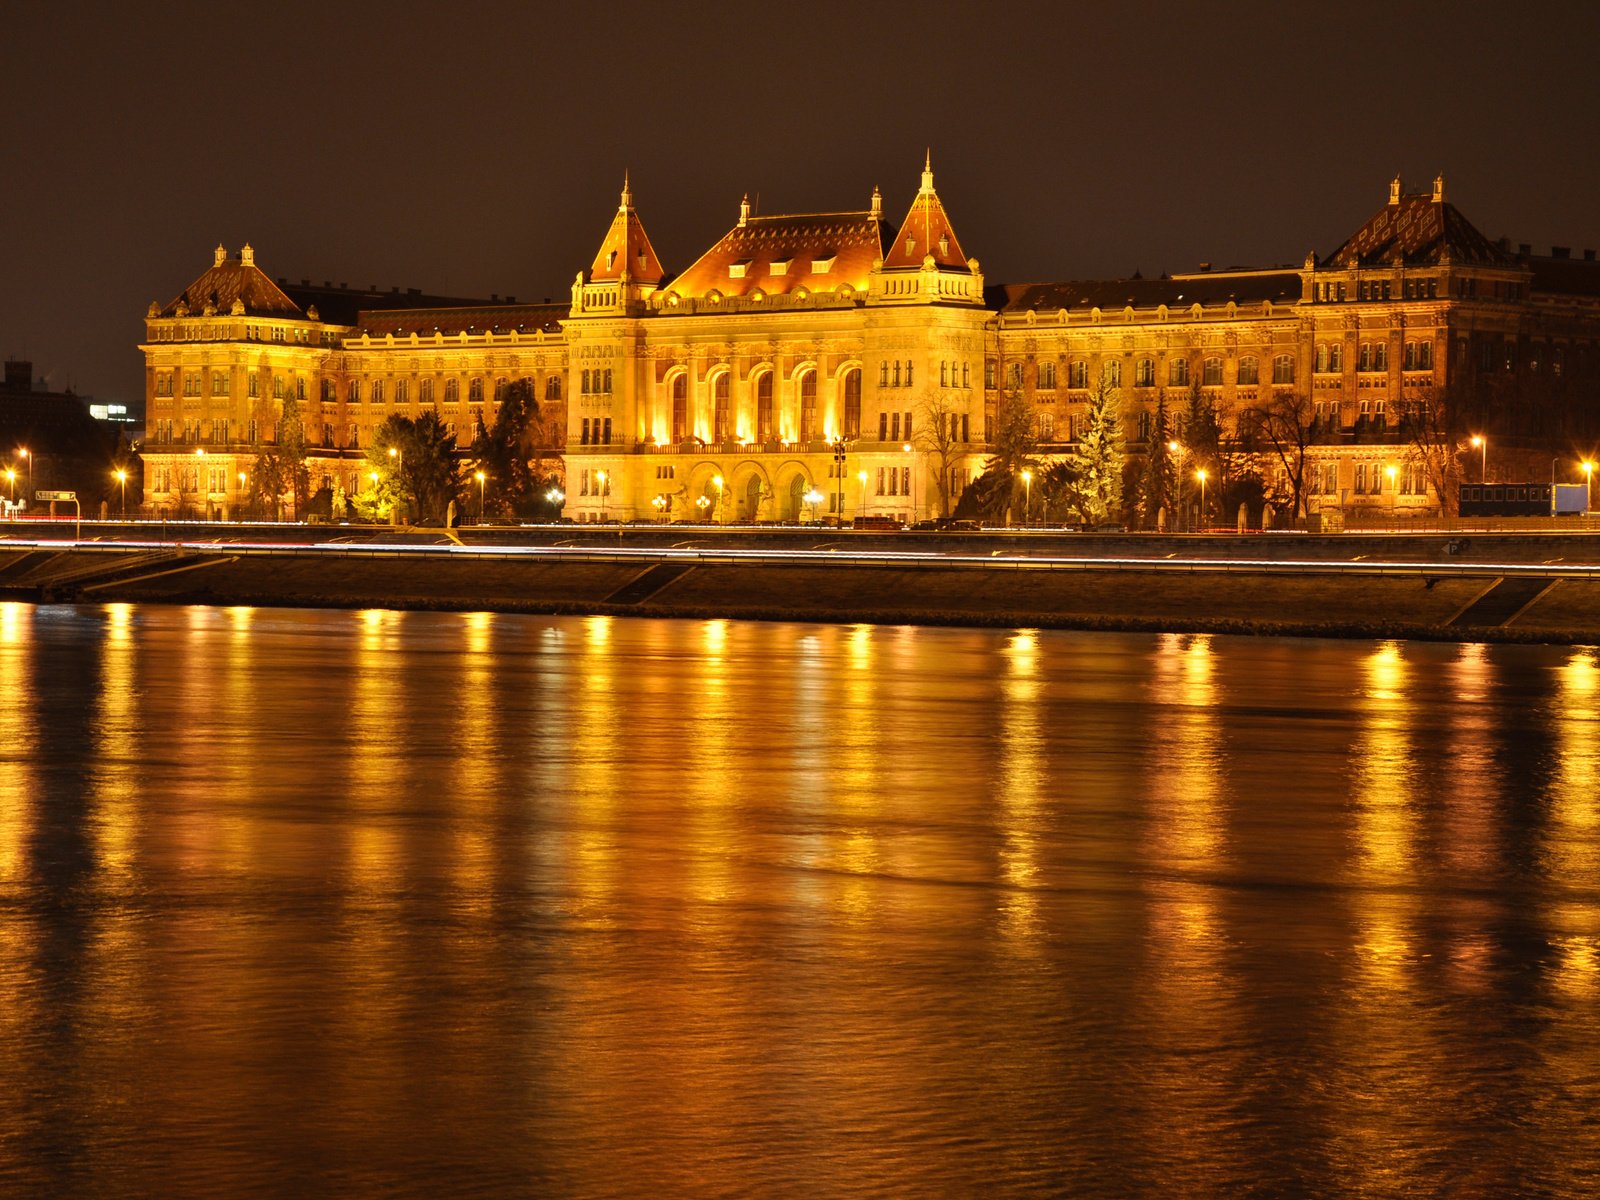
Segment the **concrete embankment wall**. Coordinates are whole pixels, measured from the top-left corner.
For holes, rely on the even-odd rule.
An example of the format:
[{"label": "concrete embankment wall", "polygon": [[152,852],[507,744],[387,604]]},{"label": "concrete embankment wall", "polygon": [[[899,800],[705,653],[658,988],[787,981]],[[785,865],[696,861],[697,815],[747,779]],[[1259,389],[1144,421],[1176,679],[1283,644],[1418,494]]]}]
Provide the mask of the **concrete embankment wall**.
[{"label": "concrete embankment wall", "polygon": [[1450,625],[1498,582],[1495,573],[1341,573],[1320,569],[1179,569],[1155,559],[1145,566],[1042,568],[1013,560],[898,565],[847,560],[744,563],[711,558],[690,562],[608,558],[576,551],[572,556],[350,553],[310,550],[257,553],[216,546],[130,555],[124,563],[107,549],[51,552],[0,548],[0,599],[455,609],[905,623],[984,624],[1498,640],[1600,641],[1600,578],[1562,579],[1517,612],[1500,613],[1489,625]]}]

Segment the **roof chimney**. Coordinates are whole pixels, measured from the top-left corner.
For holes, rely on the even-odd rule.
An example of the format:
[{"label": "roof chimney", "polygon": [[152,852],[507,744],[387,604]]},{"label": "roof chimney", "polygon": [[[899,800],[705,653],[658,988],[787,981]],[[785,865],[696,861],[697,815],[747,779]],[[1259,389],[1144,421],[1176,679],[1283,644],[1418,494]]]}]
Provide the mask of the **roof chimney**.
[{"label": "roof chimney", "polygon": [[875,185],[872,195],[870,209],[871,220],[878,221],[882,220],[882,199],[880,189]]},{"label": "roof chimney", "polygon": [[214,253],[214,267],[219,267],[223,265],[227,258],[227,251],[220,242],[215,248]]},{"label": "roof chimney", "polygon": [[1557,259],[1569,259],[1571,252],[1570,247],[1558,246],[1552,246],[1551,251],[1551,257]]},{"label": "roof chimney", "polygon": [[240,261],[243,266],[254,266],[254,251],[252,246],[248,242],[241,248]]}]

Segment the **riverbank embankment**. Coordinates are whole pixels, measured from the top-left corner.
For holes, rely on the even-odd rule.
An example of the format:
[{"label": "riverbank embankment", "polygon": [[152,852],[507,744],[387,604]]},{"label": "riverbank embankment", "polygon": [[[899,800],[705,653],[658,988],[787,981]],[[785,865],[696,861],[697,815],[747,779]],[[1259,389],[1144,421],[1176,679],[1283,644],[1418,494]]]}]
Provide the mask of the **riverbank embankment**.
[{"label": "riverbank embankment", "polygon": [[358,543],[332,540],[314,545],[239,542],[163,543],[0,541],[0,599],[58,602],[122,601],[267,606],[360,607],[798,620],[1558,642],[1600,642],[1600,538],[1481,541],[1317,538],[1083,539],[930,542],[822,537],[800,544],[678,533],[669,546],[615,533],[578,537],[567,529],[557,545],[530,545],[507,530],[467,541],[426,531],[377,533]]}]

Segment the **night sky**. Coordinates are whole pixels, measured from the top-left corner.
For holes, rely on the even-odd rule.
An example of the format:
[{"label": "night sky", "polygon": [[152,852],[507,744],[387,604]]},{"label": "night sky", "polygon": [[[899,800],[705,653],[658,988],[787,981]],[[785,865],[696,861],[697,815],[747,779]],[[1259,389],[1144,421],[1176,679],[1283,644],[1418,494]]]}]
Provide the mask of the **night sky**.
[{"label": "night sky", "polygon": [[669,271],[681,270],[734,222],[743,192],[766,213],[864,208],[876,183],[895,222],[914,196],[926,145],[960,241],[992,282],[1151,274],[1214,265],[1298,263],[1309,249],[1328,252],[1382,204],[1397,170],[1418,191],[1442,170],[1450,197],[1485,233],[1536,246],[1600,247],[1600,88],[1595,69],[1600,7],[1589,3],[1049,4],[275,4],[250,19],[226,5],[65,5],[10,2],[4,12],[4,268],[0,278],[0,353],[32,359],[49,384],[122,401],[140,392],[142,316],[150,300],[167,301],[210,263],[213,245],[252,242],[267,274],[460,295],[563,299],[608,227],[625,166],[656,249]]}]

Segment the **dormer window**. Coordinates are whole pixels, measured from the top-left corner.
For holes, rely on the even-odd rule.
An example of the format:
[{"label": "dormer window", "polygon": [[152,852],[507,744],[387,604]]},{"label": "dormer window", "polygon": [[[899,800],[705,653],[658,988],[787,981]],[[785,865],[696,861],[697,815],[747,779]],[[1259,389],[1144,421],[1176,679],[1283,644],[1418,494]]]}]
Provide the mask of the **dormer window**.
[{"label": "dormer window", "polygon": [[939,241],[939,251],[942,257],[949,255],[949,239],[947,234],[941,234]]},{"label": "dormer window", "polygon": [[915,252],[916,243],[914,238],[908,236],[905,241],[905,254],[911,255]]},{"label": "dormer window", "polygon": [[617,256],[617,252],[613,250],[608,253],[606,262],[608,269],[614,268]]},{"label": "dormer window", "polygon": [[836,260],[836,254],[828,254],[823,256],[813,257],[811,264],[811,270],[813,274],[822,274],[831,271]]},{"label": "dormer window", "polygon": [[730,278],[746,278],[751,260],[741,260],[730,264],[728,269]]},{"label": "dormer window", "polygon": [[788,259],[774,260],[770,265],[770,274],[774,276],[784,276],[788,274],[790,264],[792,260]]}]

